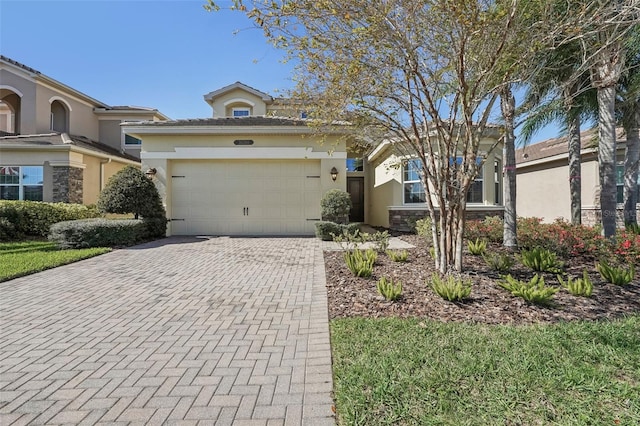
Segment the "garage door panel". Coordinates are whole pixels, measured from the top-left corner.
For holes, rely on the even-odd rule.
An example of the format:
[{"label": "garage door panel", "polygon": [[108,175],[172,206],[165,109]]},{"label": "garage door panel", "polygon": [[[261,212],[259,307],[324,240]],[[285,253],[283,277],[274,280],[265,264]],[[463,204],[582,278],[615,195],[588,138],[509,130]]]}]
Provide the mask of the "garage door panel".
[{"label": "garage door panel", "polygon": [[246,160],[229,161],[207,160],[185,160],[171,162],[171,175],[185,177],[171,178],[171,217],[179,220],[172,223],[172,233],[176,235],[279,235],[314,234],[314,221],[307,219],[319,219],[321,191],[320,180],[320,160]]}]

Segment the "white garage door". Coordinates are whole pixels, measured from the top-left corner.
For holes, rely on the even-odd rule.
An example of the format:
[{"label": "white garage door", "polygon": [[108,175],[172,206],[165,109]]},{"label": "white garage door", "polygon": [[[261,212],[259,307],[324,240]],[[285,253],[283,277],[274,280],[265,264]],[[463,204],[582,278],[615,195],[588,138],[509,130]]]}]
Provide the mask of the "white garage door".
[{"label": "white garage door", "polygon": [[321,193],[319,160],[191,160],[171,162],[171,227],[173,235],[310,235],[314,233],[314,224],[320,217],[320,205]]}]

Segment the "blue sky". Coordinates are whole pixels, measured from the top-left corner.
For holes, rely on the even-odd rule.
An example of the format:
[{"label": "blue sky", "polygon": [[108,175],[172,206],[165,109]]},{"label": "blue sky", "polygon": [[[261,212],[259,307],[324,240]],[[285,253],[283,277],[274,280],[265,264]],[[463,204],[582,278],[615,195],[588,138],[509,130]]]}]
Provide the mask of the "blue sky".
[{"label": "blue sky", "polygon": [[[174,119],[208,117],[212,112],[201,96],[236,81],[240,81],[273,95],[293,87],[291,64],[283,63],[284,54],[272,47],[244,14],[230,11],[208,12],[203,9],[204,0],[0,0],[0,53],[35,69],[94,98],[111,105],[129,105],[153,107]],[[558,131],[551,127],[534,136],[534,141],[557,136]],[[231,2],[222,0],[217,3],[227,7]]]}]

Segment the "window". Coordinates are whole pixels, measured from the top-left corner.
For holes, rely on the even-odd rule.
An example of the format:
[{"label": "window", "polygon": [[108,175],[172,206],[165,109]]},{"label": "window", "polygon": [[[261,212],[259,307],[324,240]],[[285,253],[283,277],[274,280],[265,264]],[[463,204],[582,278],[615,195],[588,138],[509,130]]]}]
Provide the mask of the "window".
[{"label": "window", "polygon": [[9,200],[18,200],[43,201],[43,166],[0,166],[0,199]]},{"label": "window", "polygon": [[142,142],[141,140],[132,136],[125,134],[125,137],[124,142],[125,146],[140,146]]},{"label": "window", "polygon": [[58,100],[54,100],[51,104],[50,119],[50,129],[57,132],[68,132],[68,113],[67,109],[63,103]]},{"label": "window", "polygon": [[347,164],[346,162],[348,172],[360,172],[364,170],[364,162],[363,158],[347,158]]},{"label": "window", "polygon": [[250,108],[244,107],[234,107],[236,108],[232,108],[232,116],[235,117],[243,117],[250,116]]},{"label": "window", "polygon": [[[616,203],[620,204],[624,203],[624,165],[616,165],[616,192],[617,190],[616,199]],[[640,174],[638,174],[638,180],[636,189],[638,193],[638,200],[640,200]]]},{"label": "window", "polygon": [[414,159],[408,161],[404,167],[403,174],[403,182],[404,204],[422,203],[426,203],[426,196],[424,188],[420,178],[420,174],[421,164],[420,160]]},{"label": "window", "polygon": [[[423,184],[420,179],[420,173],[421,164],[420,160],[414,159],[407,162],[403,169],[403,182],[404,204],[426,203],[426,195]],[[467,196],[467,203],[484,203],[483,182],[483,169],[481,169],[479,174],[470,186]]]},{"label": "window", "polygon": [[494,171],[495,193],[495,197],[494,201],[496,205],[501,205],[502,189],[502,165],[500,160],[495,160],[494,165]]}]

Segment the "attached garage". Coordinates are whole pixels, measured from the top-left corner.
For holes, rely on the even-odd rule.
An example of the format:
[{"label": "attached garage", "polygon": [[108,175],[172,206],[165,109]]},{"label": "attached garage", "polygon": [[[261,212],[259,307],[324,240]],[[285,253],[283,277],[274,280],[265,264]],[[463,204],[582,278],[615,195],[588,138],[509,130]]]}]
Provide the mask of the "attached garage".
[{"label": "attached garage", "polygon": [[169,162],[171,197],[171,223],[172,235],[313,235],[315,222],[320,219],[320,200],[322,196],[321,173],[321,161],[312,159],[294,160],[174,160]]}]

